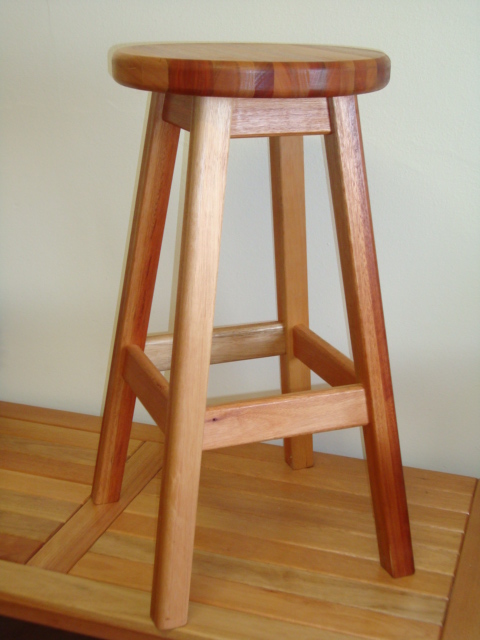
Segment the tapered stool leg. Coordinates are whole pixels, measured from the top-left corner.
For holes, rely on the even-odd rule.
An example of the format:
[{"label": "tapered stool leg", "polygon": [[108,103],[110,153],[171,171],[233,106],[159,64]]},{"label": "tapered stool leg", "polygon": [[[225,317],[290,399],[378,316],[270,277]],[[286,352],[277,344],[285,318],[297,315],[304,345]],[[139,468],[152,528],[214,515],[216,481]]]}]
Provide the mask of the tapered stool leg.
[{"label": "tapered stool leg", "polygon": [[95,504],[113,502],[119,499],[135,403],[135,396],[123,377],[125,346],[136,345],[144,349],[170,192],[180,129],[163,121],[162,114],[164,95],[153,93],[151,100],[133,222],[112,360],[92,494]]},{"label": "tapered stool leg", "polygon": [[329,98],[332,133],[325,136],[326,149],[351,337],[356,374],[366,391],[370,423],[363,428],[381,564],[392,576],[397,577],[413,574],[414,566],[405,490],[398,435],[374,241],[356,96]]},{"label": "tapered stool leg", "polygon": [[[286,337],[286,353],[280,357],[281,381],[282,393],[310,390],[311,386],[310,369],[293,355],[293,327],[298,324],[309,325],[305,207],[303,136],[283,136],[270,138],[270,155],[276,275],[277,303],[279,321],[284,324]],[[312,434],[285,439],[284,443],[285,459],[294,470],[313,466],[313,441]]]},{"label": "tapered stool leg", "polygon": [[152,598],[152,618],[160,629],[170,629],[186,624],[188,608],[199,481],[213,325],[216,286],[232,107],[231,100],[223,98],[196,98],[193,109],[185,206],[174,334],[165,450]]}]

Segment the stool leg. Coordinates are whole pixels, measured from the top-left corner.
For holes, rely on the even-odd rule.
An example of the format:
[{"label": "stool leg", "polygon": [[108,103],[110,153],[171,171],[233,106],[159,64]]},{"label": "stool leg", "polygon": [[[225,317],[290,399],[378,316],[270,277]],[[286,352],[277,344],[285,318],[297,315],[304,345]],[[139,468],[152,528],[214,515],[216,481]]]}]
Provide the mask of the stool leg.
[{"label": "stool leg", "polygon": [[137,345],[144,349],[162,240],[179,136],[179,128],[162,121],[164,94],[152,94],[133,222],[112,360],[92,493],[93,501],[98,504],[117,501],[120,494],[135,403],[135,396],[123,378],[124,350],[125,345]]},{"label": "stool leg", "polygon": [[195,98],[191,131],[185,207],[171,369],[169,406],[166,431],[165,454],[161,493],[152,599],[152,618],[160,629],[170,629],[186,624],[188,608],[205,412],[213,326],[216,286],[232,107],[231,100],[222,98]]},{"label": "stool leg", "polygon": [[414,566],[407,506],[398,435],[375,249],[356,96],[329,99],[332,134],[324,136],[331,186],[355,367],[358,378],[366,390],[370,423],[363,428],[381,564],[394,578],[414,573]]},{"label": "stool leg", "polygon": [[[281,381],[282,393],[287,393],[311,389],[311,370],[293,355],[293,336],[292,329],[296,324],[309,324],[305,208],[303,136],[270,137],[270,154],[274,235],[278,318],[284,324],[286,336],[286,353],[280,357]],[[294,470],[313,466],[313,440],[311,434],[284,439],[285,460]]]}]

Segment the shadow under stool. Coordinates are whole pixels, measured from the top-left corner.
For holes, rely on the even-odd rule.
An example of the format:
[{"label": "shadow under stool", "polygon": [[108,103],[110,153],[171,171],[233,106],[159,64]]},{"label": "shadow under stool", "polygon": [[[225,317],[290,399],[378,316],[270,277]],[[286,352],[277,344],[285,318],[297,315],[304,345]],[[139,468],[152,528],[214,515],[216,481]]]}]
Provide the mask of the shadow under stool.
[{"label": "shadow under stool", "polygon": [[[356,94],[381,90],[389,81],[390,59],[381,52],[351,48],[301,45],[247,44],[150,44],[118,47],[112,58],[113,77],[121,84],[152,93],[131,236],[92,495],[96,504],[119,500],[135,403],[137,396],[166,435],[152,596],[152,619],[161,630],[185,625],[187,619],[200,469],[203,450],[285,437],[285,458],[294,470],[313,465],[312,433],[361,425],[363,429],[381,565],[395,578],[414,572],[412,548],[374,243]],[[213,328],[213,321],[229,141],[230,137],[269,136],[270,147],[278,319],[270,323]],[[303,147],[303,135],[324,135],[353,355],[353,362],[309,329],[308,310]],[[146,336],[180,130],[191,131],[174,335]],[[282,396],[206,407],[209,364],[275,355],[280,356]],[[315,392],[310,387],[310,369],[332,386]],[[159,371],[171,370],[170,384]]]}]

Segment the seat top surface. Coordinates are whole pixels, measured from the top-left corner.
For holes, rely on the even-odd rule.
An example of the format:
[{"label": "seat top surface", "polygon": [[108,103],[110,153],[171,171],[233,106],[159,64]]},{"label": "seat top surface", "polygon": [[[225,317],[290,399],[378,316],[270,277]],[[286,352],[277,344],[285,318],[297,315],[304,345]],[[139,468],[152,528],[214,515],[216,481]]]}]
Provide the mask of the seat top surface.
[{"label": "seat top surface", "polygon": [[208,96],[259,98],[283,98],[328,97],[372,92],[381,89],[388,83],[390,75],[390,60],[383,52],[371,50],[332,46],[231,43],[157,43],[120,46],[115,48],[112,57],[112,75],[117,82],[126,86],[156,92]]}]

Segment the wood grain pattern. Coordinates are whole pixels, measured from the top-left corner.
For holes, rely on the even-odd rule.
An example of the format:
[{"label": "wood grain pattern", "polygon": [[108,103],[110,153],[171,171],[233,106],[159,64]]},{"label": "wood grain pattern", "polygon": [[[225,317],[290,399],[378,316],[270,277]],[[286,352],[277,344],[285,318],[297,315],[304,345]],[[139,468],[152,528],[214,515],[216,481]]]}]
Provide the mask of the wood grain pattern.
[{"label": "wood grain pattern", "polygon": [[133,345],[126,347],[124,378],[131,388],[137,398],[139,399],[160,428],[164,431],[167,417],[167,413],[169,392],[169,384],[165,377],[158,371],[148,357],[138,346]]},{"label": "wood grain pattern", "polygon": [[[25,559],[39,539],[48,541],[27,561],[36,587],[40,579],[35,566],[46,568],[44,586],[55,605],[47,607],[43,593],[34,597],[22,571],[6,571],[11,584],[4,588],[0,575],[0,605],[45,620],[70,619],[57,585],[86,604],[80,592],[95,580],[114,584],[94,592],[108,601],[79,614],[88,632],[99,631],[109,637],[162,637],[137,609],[119,612],[113,625],[111,613],[123,599],[125,587],[137,603],[153,575],[151,614],[158,628],[171,629],[186,623],[190,596],[193,616],[214,615],[228,630],[213,629],[216,638],[263,637],[266,620],[274,625],[278,637],[308,637],[309,630],[340,640],[352,635],[375,639],[414,637],[439,638],[447,597],[425,590],[432,573],[441,576],[443,590],[454,571],[467,514],[418,504],[412,507],[415,552],[424,581],[415,594],[411,537],[399,447],[357,107],[355,94],[380,89],[389,81],[389,58],[378,52],[329,47],[201,44],[124,46],[113,54],[113,76],[121,83],[154,92],[152,100],[93,492],[96,503],[121,499],[113,505],[87,503],[62,526],[76,505],[59,497],[42,495],[42,517],[38,516],[38,496],[0,486],[1,535],[14,556]],[[271,157],[279,324],[285,341],[282,364],[282,397],[205,409],[229,136],[272,134]],[[363,490],[356,486],[345,502],[338,487],[327,506],[313,502],[313,487],[300,499],[268,478],[258,490],[255,475],[238,476],[230,453],[231,466],[220,478],[210,469],[199,492],[201,450],[280,436],[303,436],[288,443],[286,456],[294,468],[308,467],[313,457],[309,433],[363,423],[377,536]],[[302,138],[283,135],[319,129],[327,134],[326,146],[356,371],[351,362],[308,330]],[[178,125],[192,129],[170,387],[143,352],[178,137]],[[4,434],[6,467],[11,475],[31,457],[91,468],[91,435],[61,434],[64,443],[54,445],[54,430],[45,429],[40,445],[23,424],[20,437],[12,432]],[[325,561],[336,553],[372,567],[377,557],[376,537],[382,565],[393,575],[408,580],[395,586],[379,578],[341,575],[327,569],[270,562],[257,540],[267,540],[277,546],[316,550]],[[161,482],[156,477],[162,445],[148,441],[127,462],[124,493],[120,492],[136,394],[160,424],[166,423],[166,464]],[[457,593],[460,604],[468,600],[466,584],[478,590],[478,549],[469,541]],[[355,381],[355,385],[311,393],[307,363],[338,385]],[[167,637],[205,637],[209,632],[193,618],[192,625]],[[193,554],[197,503],[205,547]],[[221,553],[207,546],[208,530],[226,538]],[[89,581],[73,576],[54,584],[48,573],[72,570]],[[161,492],[154,566],[153,543],[158,488]],[[236,350],[232,336],[220,352],[224,358]],[[237,554],[227,551],[243,538],[245,549]],[[191,95],[165,99],[157,91]],[[284,112],[279,98],[294,99]],[[478,532],[475,511],[470,525]],[[150,487],[135,500],[146,484]]]},{"label": "wood grain pattern", "polygon": [[52,520],[44,517],[40,514],[36,516],[30,516],[1,509],[0,512],[0,533],[45,542],[63,523],[59,520]]},{"label": "wood grain pattern", "polygon": [[[211,364],[282,355],[285,351],[285,339],[283,325],[277,321],[253,324],[219,327],[213,329],[211,356]],[[164,333],[162,334],[152,334],[147,337],[145,353],[159,371],[165,371],[170,369],[173,340],[173,334]]]},{"label": "wood grain pattern", "polygon": [[186,193],[175,323],[165,448],[165,454],[152,599],[152,616],[159,629],[169,629],[184,625],[187,620],[191,565],[192,561],[205,410],[211,351],[216,288],[231,119],[231,101],[227,99],[197,98],[194,107],[188,164]]},{"label": "wood grain pattern", "polygon": [[[148,615],[149,594],[138,590],[61,574],[50,574],[42,570],[0,561],[0,574],[4,579],[0,585],[0,613],[55,626],[80,633],[116,640],[147,640],[151,638],[161,638],[175,640],[198,640],[216,637],[222,640],[271,640],[272,636],[288,640],[298,640],[300,631],[302,640],[318,640],[318,629],[277,620],[272,616],[265,617],[229,608],[223,609],[214,606],[192,603],[191,620],[188,627],[164,634],[156,629]],[[324,640],[351,640],[345,635],[331,633],[327,630],[323,635]]]},{"label": "wood grain pattern", "polygon": [[370,422],[364,429],[365,442],[380,553],[381,563],[393,575],[398,577],[410,574],[414,569],[408,514],[396,420],[380,289],[374,242],[357,102],[355,96],[329,99],[333,133],[325,137],[326,150],[351,338],[357,380],[366,386]]},{"label": "wood grain pattern", "polygon": [[[265,398],[203,407],[204,425],[203,431],[202,450],[207,450],[248,443],[281,438],[296,438],[307,433],[311,439],[311,433],[345,428],[365,424],[368,420],[364,390],[359,384],[329,390],[293,393]],[[137,347],[127,347],[125,376],[135,393],[162,431],[166,431],[167,413],[169,398],[169,386],[166,380],[157,370],[145,354]]]},{"label": "wood grain pattern", "polygon": [[21,473],[0,468],[0,488],[5,489],[14,487],[16,491],[24,493],[33,496],[40,496],[72,502],[82,503],[89,497],[91,489],[90,485],[86,484],[74,483],[56,479],[43,477],[38,475],[33,475],[29,473]]},{"label": "wood grain pattern", "polygon": [[70,518],[62,529],[55,535],[28,561],[28,565],[65,573],[76,563],[108,527],[115,518],[124,510],[126,505],[136,496],[160,469],[162,463],[160,446],[155,443],[144,443],[136,454],[131,457],[126,464],[124,486],[120,499],[112,504],[97,505],[90,499]]},{"label": "wood grain pattern", "polygon": [[[0,566],[2,579],[0,583],[0,613],[58,627],[61,619],[63,629],[91,635],[122,640],[143,638],[136,633],[154,633],[154,625],[148,617],[149,598],[147,594],[139,598],[135,590],[96,583],[36,568],[0,561]],[[110,631],[115,617],[123,620],[126,626],[117,633]]]},{"label": "wood grain pattern", "polygon": [[180,129],[162,121],[162,115],[164,95],[152,94],[132,229],[113,353],[92,495],[96,504],[111,502],[119,499],[132,423],[135,400],[135,396],[123,377],[125,346],[132,344],[144,348],[157,271]]},{"label": "wood grain pattern", "polygon": [[[364,496],[370,498],[367,470],[364,461],[342,456],[332,456],[314,451],[315,464],[320,467],[315,474],[292,474],[291,470],[280,464],[283,452],[277,447],[265,447],[261,444],[242,445],[213,452],[205,452],[203,456],[204,464],[214,469],[227,470],[256,478],[260,481],[274,480],[282,482],[288,482],[299,487],[301,495],[309,487],[319,490],[346,492],[357,498]],[[472,493],[475,488],[475,479],[466,477],[405,467],[404,471],[410,504],[421,509],[429,507],[465,514],[469,513]]]},{"label": "wood grain pattern", "polygon": [[[101,429],[102,418],[98,416],[76,413],[72,412],[12,403],[4,401],[0,401],[0,430],[2,430],[3,420],[8,419],[36,424],[46,424],[49,426],[63,427],[69,431],[82,431],[94,433],[100,433]],[[158,430],[154,425],[142,424],[133,422],[131,436],[132,439],[144,441],[150,440],[159,441],[160,437]]]},{"label": "wood grain pattern", "polygon": [[[30,516],[38,516],[38,497],[16,491],[12,487],[8,489],[0,489],[0,504],[2,504],[2,508],[16,514]],[[64,522],[78,509],[79,503],[42,496],[42,517],[55,521]]]},{"label": "wood grain pattern", "polygon": [[[234,98],[232,102],[232,120],[230,134],[230,138],[240,138],[265,136],[326,134],[331,131],[328,107],[325,98],[292,98],[288,99]],[[163,115],[164,120],[185,130],[190,131],[194,95],[166,94]]]},{"label": "wood grain pattern", "polygon": [[[364,461],[315,453],[315,467],[296,473],[283,463],[282,448],[254,443],[203,454],[188,625],[173,631],[159,633],[148,615],[161,475],[153,478],[73,567],[70,575],[20,564],[62,523],[40,517],[70,496],[83,497],[86,488],[74,482],[38,476],[38,485],[31,465],[19,471],[0,470],[0,549],[10,561],[0,563],[0,612],[108,639],[134,640],[152,638],[237,640],[304,639],[349,640],[360,635],[367,639],[440,638],[468,512],[470,516],[462,552],[474,577],[462,572],[460,560],[457,576],[457,611],[464,612],[458,625],[452,621],[453,637],[475,638],[478,620],[467,608],[478,601],[479,584],[476,580],[478,540],[478,494],[471,507],[476,479],[417,469],[405,469],[417,569],[416,574],[395,580],[379,567],[375,529],[368,488],[368,475]],[[65,413],[8,406],[5,411],[20,420],[28,416],[33,429],[29,437],[23,422],[23,438],[43,443],[38,430],[47,414],[51,420],[46,429],[65,420]],[[80,425],[81,416],[74,416],[71,425]],[[4,460],[18,452],[6,450]],[[67,437],[73,426],[63,426]],[[85,433],[92,427],[85,419]],[[11,432],[12,422],[3,422]]]},{"label": "wood grain pattern", "polygon": [[293,328],[293,352],[296,357],[329,384],[333,386],[353,384],[357,381],[353,362],[330,344],[321,338],[304,325],[298,325]]},{"label": "wood grain pattern", "polygon": [[42,542],[38,540],[34,540],[30,538],[8,533],[0,532],[0,559],[22,564],[26,563],[31,556],[42,546]]},{"label": "wood grain pattern", "polygon": [[368,421],[368,416],[364,391],[360,384],[347,387],[340,387],[318,391],[307,391],[260,399],[209,407],[206,413],[203,447],[206,450],[258,441],[298,436],[313,433],[362,425]]},{"label": "wood grain pattern", "polygon": [[243,98],[234,100],[234,109],[232,117],[232,124],[231,137],[235,138],[263,136],[306,135],[331,133],[328,106],[325,98],[281,99],[271,99]]},{"label": "wood grain pattern", "polygon": [[27,469],[29,474],[34,474],[44,477],[69,481],[83,485],[87,484],[91,485],[94,473],[94,465],[90,466],[62,460],[50,459],[43,456],[31,455],[21,452],[0,450],[0,466],[5,470],[24,472]]},{"label": "wood grain pattern", "polygon": [[2,452],[15,452],[35,457],[88,466],[94,466],[96,455],[95,450],[78,446],[65,445],[13,436],[0,434],[0,445]]},{"label": "wood grain pattern", "polygon": [[[325,463],[325,469],[313,476],[306,474],[297,474],[300,478],[293,478],[290,469],[281,469],[280,460],[256,462],[233,455],[224,454],[223,450],[203,454],[203,479],[218,477],[218,482],[233,482],[231,474],[242,478],[242,486],[261,487],[264,495],[275,495],[275,490],[285,498],[291,497],[297,502],[306,503],[326,501],[330,506],[355,511],[367,511],[371,508],[367,476],[364,461],[357,470],[349,465],[343,478],[341,473],[343,460],[341,456],[334,465],[328,457],[315,454],[315,460],[317,464]],[[407,483],[410,507],[412,511],[412,521],[463,531],[468,515],[464,511],[464,498],[453,492],[424,488],[420,478],[413,476]],[[154,483],[150,483],[149,490],[154,490]],[[230,449],[235,452],[240,446]],[[410,478],[408,468],[405,475]],[[471,500],[471,494],[467,494],[467,499]],[[230,474],[227,481],[224,474]]]},{"label": "wood grain pattern", "polygon": [[[310,370],[294,355],[292,330],[295,325],[301,323],[308,325],[309,320],[308,303],[308,289],[305,204],[303,138],[299,136],[283,137],[270,138],[270,158],[276,282],[278,319],[285,326],[286,342],[286,353],[280,357],[281,388],[283,393],[308,390],[311,386]],[[313,465],[313,443],[312,434],[306,434],[292,438],[287,438],[284,442],[285,460],[293,469],[302,469]]]},{"label": "wood grain pattern", "polygon": [[8,436],[19,437],[34,441],[54,443],[58,445],[76,446],[97,451],[99,440],[98,433],[94,433],[78,429],[67,429],[54,425],[44,425],[40,423],[32,423],[27,421],[15,420],[7,418],[0,418],[0,426],[2,437]]},{"label": "wood grain pattern", "polygon": [[197,526],[195,546],[196,550],[228,557],[239,558],[256,562],[266,565],[274,565],[287,571],[294,569],[304,570],[328,577],[334,577],[375,586],[390,591],[419,594],[436,597],[445,601],[448,597],[452,581],[451,576],[441,574],[436,571],[419,570],[414,577],[406,577],[399,582],[394,580],[384,571],[379,571],[376,560],[359,557],[358,555],[341,554],[307,546],[293,545],[286,541],[274,540],[267,537],[255,537],[246,532],[223,531],[217,528]]},{"label": "wood grain pattern", "polygon": [[[242,533],[241,523],[248,521],[249,525],[243,532],[253,539],[265,539],[279,541],[283,539],[294,540],[297,546],[332,553],[340,551],[350,556],[375,562],[378,555],[376,550],[375,529],[370,504],[363,509],[351,509],[349,503],[342,495],[336,504],[300,501],[282,495],[282,487],[267,487],[266,495],[250,486],[244,487],[235,475],[219,474],[218,481],[212,482],[202,477],[199,499],[199,524],[210,529],[238,534]],[[452,576],[455,570],[458,549],[462,541],[462,532],[452,529],[452,513],[442,513],[428,523],[428,516],[415,519],[413,529],[416,546],[419,551],[420,569],[427,572],[434,572]],[[143,558],[143,553],[152,560],[155,535],[155,514],[159,496],[141,496],[131,503],[125,511],[111,526],[110,532],[116,535],[114,543],[119,557]],[[130,536],[139,536],[141,531],[142,538],[151,540],[148,546],[140,550],[134,538],[129,546],[126,540]],[[100,547],[95,544],[95,551],[105,552],[106,538]],[[344,499],[343,509],[337,506]],[[379,570],[376,574],[389,575]],[[212,553],[221,553],[213,548]]]},{"label": "wood grain pattern", "polygon": [[[404,467],[404,473],[410,500],[419,505],[438,504],[438,508],[449,509],[466,513],[470,512],[472,494],[475,490],[476,480],[471,477],[427,470]],[[0,402],[0,432],[5,418],[18,421],[26,421],[33,425],[45,423],[47,427],[52,426],[60,426],[69,431],[80,429],[90,432],[99,432],[101,427],[101,417],[1,401]],[[219,460],[226,455],[230,465],[234,460],[245,460],[247,464],[243,468],[243,473],[252,473],[263,477],[278,474],[282,468],[275,465],[282,455],[278,447],[266,447],[259,443],[231,448],[217,452],[214,458]],[[325,470],[325,474],[315,477],[316,481],[323,486],[329,485],[330,469],[348,471],[345,480],[353,475],[353,483],[347,484],[349,492],[358,488],[357,477],[366,478],[363,461],[343,456],[331,456],[313,452],[320,465],[318,472]],[[163,441],[163,435],[155,425],[134,423],[131,435],[144,441]],[[304,481],[311,476],[300,475],[294,476],[296,482]],[[271,464],[266,467],[253,463],[259,461]],[[22,472],[28,473],[31,469],[28,463]],[[202,457],[210,461],[213,457],[207,453]],[[2,460],[7,463],[7,455]],[[39,474],[40,479],[47,477]]]},{"label": "wood grain pattern", "polygon": [[444,625],[442,640],[476,640],[480,627],[480,609],[479,605],[480,597],[480,483],[478,482],[472,502],[471,511],[460,558]]},{"label": "wood grain pattern", "polygon": [[[304,599],[316,605],[319,616],[314,626],[324,628],[332,625],[335,614],[341,612],[342,622],[337,621],[335,627],[353,630],[355,624],[376,637],[371,620],[380,619],[387,614],[395,615],[397,623],[404,633],[414,633],[420,629],[429,629],[428,623],[439,627],[442,621],[444,606],[444,599],[427,596],[414,596],[391,589],[353,583],[306,571],[290,572],[284,568],[266,565],[256,565],[244,560],[236,560],[223,556],[200,553],[195,556],[192,586],[192,602],[214,603],[218,606],[243,610],[259,614],[264,613],[266,594],[270,592],[271,603],[279,597],[284,602],[299,603]],[[97,575],[103,582],[124,586],[131,585],[143,591],[149,591],[152,573],[152,565],[131,561],[122,564],[121,559],[89,553],[75,568],[75,575],[90,578]],[[234,582],[234,587],[226,588],[228,578]],[[329,619],[319,619],[323,612]],[[400,629],[396,629],[397,637],[401,638]],[[292,619],[293,605],[288,617]],[[238,596],[238,601],[234,606],[234,598]]]},{"label": "wood grain pattern", "polygon": [[[225,536],[244,534],[246,529],[253,540],[264,539],[277,543],[284,543],[287,539],[291,545],[324,554],[339,554],[377,564],[377,573],[383,571],[378,564],[378,552],[375,536],[353,531],[346,531],[339,526],[320,526],[300,520],[291,520],[285,510],[279,517],[276,513],[272,520],[272,510],[266,515],[248,512],[238,513],[226,507],[224,502],[222,507],[207,504],[198,506],[197,526],[213,529]],[[108,553],[113,540],[115,549],[119,557],[150,561],[153,556],[155,531],[155,522],[147,517],[136,514],[123,513],[109,531],[91,549],[99,553]],[[451,579],[454,574],[458,560],[458,552],[439,545],[438,529],[431,536],[425,527],[423,541],[414,544],[418,569],[423,572],[432,573],[444,579]],[[140,540],[135,532],[144,531],[144,535]],[[457,545],[461,544],[458,537]]]},{"label": "wood grain pattern", "polygon": [[84,431],[89,431],[100,432],[101,417],[92,415],[83,414],[44,407],[34,406],[4,401],[0,401],[0,415],[2,419],[10,419],[42,424],[50,426],[59,426],[71,429],[78,429]]},{"label": "wood grain pattern", "polygon": [[254,98],[297,98],[337,96],[371,92],[381,89],[388,83],[390,75],[390,59],[379,51],[332,46],[235,43],[186,43],[179,44],[159,43],[117,47],[112,56],[112,73],[115,80],[126,86],[156,92],[208,96]]}]

